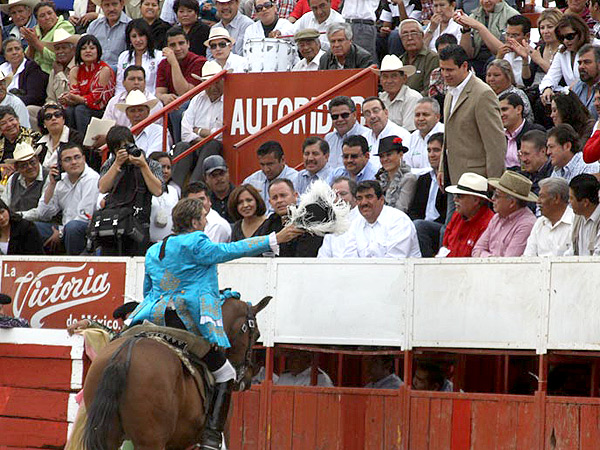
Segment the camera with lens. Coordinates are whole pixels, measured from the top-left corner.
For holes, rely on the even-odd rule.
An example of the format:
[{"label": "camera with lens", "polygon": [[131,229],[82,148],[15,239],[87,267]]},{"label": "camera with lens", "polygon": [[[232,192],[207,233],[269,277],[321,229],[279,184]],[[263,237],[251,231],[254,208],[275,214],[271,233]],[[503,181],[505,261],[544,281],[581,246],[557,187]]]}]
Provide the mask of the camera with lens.
[{"label": "camera with lens", "polygon": [[126,149],[127,153],[134,157],[138,157],[141,156],[142,152],[142,150],[133,143],[129,143],[126,145]]}]

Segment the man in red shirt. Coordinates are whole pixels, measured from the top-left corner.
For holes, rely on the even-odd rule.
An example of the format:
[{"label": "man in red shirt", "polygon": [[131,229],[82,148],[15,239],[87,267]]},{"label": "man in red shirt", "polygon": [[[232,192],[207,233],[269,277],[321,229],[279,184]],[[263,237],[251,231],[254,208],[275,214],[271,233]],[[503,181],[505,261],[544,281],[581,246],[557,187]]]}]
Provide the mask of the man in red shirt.
[{"label": "man in red shirt", "polygon": [[[199,84],[200,80],[192,77],[192,74],[201,74],[202,67],[206,61],[206,58],[189,51],[189,39],[181,27],[176,26],[167,30],[167,46],[163,50],[164,59],[160,62],[157,70],[156,97],[160,99],[164,105],[167,105]],[[174,142],[181,142],[181,119],[190,101],[181,105],[179,109],[169,113],[169,122]]]},{"label": "man in red shirt", "polygon": [[438,257],[470,257],[474,245],[485,230],[494,214],[489,207],[490,200],[487,194],[488,185],[485,177],[474,173],[466,172],[460,178],[457,185],[447,187],[446,191],[454,194],[456,209],[444,233],[443,245],[438,253]]}]

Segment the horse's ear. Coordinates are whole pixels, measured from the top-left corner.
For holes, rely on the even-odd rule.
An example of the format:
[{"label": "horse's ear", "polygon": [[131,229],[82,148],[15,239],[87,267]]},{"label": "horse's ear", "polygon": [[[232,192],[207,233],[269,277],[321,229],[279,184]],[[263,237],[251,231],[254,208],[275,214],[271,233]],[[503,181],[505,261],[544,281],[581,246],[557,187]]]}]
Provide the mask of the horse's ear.
[{"label": "horse's ear", "polygon": [[257,304],[253,306],[252,307],[252,308],[254,315],[261,311],[268,305],[272,298],[272,296],[266,296]]}]

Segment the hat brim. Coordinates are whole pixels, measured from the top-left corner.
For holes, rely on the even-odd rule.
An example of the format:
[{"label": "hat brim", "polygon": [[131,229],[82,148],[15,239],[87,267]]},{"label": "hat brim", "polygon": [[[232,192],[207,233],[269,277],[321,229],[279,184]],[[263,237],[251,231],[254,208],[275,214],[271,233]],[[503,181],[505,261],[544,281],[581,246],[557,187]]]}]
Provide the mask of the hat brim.
[{"label": "hat brim", "polygon": [[217,36],[213,36],[212,38],[209,37],[208,39],[204,41],[204,46],[209,47],[211,41],[221,39],[223,39],[228,41],[232,44],[230,45],[234,45],[236,41],[235,40],[234,38],[230,36],[218,35]]},{"label": "hat brim", "polygon": [[12,159],[6,159],[4,162],[8,164],[14,164],[17,162],[24,162],[29,160],[40,153],[41,149],[41,147],[37,147],[39,148],[35,148],[33,153],[30,158],[24,159],[16,159],[10,158]]},{"label": "hat brim", "polygon": [[486,194],[475,192],[469,191],[462,189],[455,185],[451,185],[453,186],[448,186],[445,190],[450,193],[453,194],[458,194],[474,196],[482,198],[486,200],[491,201],[491,200]]},{"label": "hat brim", "polygon": [[11,3],[12,4],[6,4],[0,5],[0,11],[1,11],[8,14],[9,13],[9,9],[14,6],[27,6],[33,8],[38,2],[39,4],[39,0],[19,0],[19,1]]},{"label": "hat brim", "polygon": [[528,196],[524,196],[515,192],[511,191],[504,186],[500,185],[500,178],[492,178],[488,180],[488,184],[493,187],[511,196],[524,201],[529,202],[535,202],[538,200],[538,196],[531,192],[530,192]]},{"label": "hat brim", "polygon": [[228,169],[227,167],[223,166],[218,166],[205,170],[206,175],[207,174],[209,174],[217,170],[227,171]]},{"label": "hat brim", "polygon": [[150,99],[143,103],[136,104],[118,103],[115,106],[119,111],[126,112],[127,108],[131,107],[140,106],[148,106],[150,110],[158,103],[158,99]]},{"label": "hat brim", "polygon": [[13,78],[13,75],[11,74],[7,75],[3,78],[0,78],[0,82],[4,81],[5,82],[6,82],[7,87],[11,82]]},{"label": "hat brim", "polygon": [[412,76],[416,71],[416,67],[411,65],[407,65],[400,68],[392,69],[372,69],[375,74],[379,76],[381,72],[394,72],[398,71],[402,72],[408,77]]},{"label": "hat brim", "polygon": [[[202,82],[207,80],[211,78],[217,74],[217,73],[207,76],[203,76],[196,74],[192,73],[191,76],[196,79],[202,81]],[[228,73],[232,73],[233,71],[232,69],[228,69],[227,71]]]},{"label": "hat brim", "polygon": [[78,34],[74,34],[67,38],[60,41],[54,42],[43,42],[41,43],[52,51],[55,52],[55,45],[58,45],[66,43],[70,43],[76,45],[82,36]]}]

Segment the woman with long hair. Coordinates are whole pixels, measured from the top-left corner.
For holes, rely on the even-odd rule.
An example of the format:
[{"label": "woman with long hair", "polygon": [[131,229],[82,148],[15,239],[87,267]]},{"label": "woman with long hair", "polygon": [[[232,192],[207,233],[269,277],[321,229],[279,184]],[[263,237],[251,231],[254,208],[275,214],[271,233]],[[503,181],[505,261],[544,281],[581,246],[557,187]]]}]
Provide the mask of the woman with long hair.
[{"label": "woman with long hair", "polygon": [[591,116],[589,110],[585,107],[576,94],[572,91],[565,89],[565,90],[554,94],[551,104],[551,112],[550,116],[555,127],[560,124],[568,124],[572,126],[580,137],[580,148],[583,148],[589,137],[591,136],[595,121]]},{"label": "woman with long hair", "polygon": [[266,204],[255,187],[250,184],[244,184],[234,189],[230,195],[228,202],[229,215],[235,221],[232,232],[231,239],[232,242],[255,236],[260,236],[266,233],[263,226],[266,220]]}]

